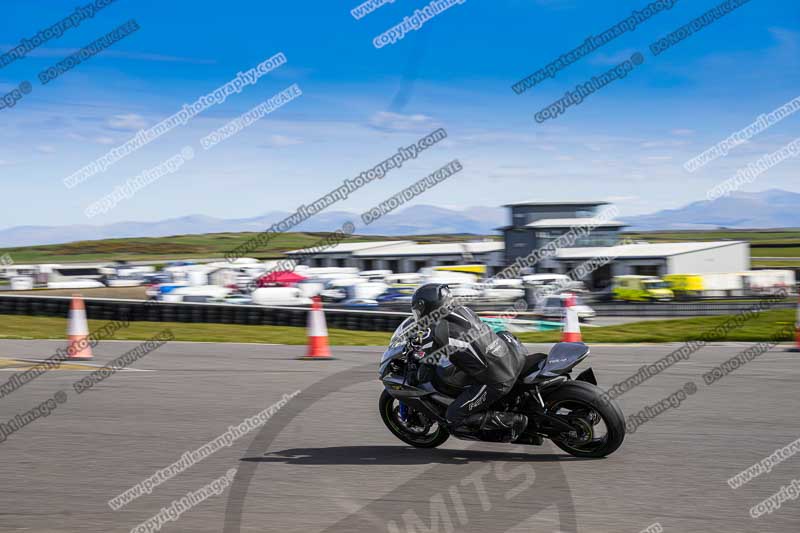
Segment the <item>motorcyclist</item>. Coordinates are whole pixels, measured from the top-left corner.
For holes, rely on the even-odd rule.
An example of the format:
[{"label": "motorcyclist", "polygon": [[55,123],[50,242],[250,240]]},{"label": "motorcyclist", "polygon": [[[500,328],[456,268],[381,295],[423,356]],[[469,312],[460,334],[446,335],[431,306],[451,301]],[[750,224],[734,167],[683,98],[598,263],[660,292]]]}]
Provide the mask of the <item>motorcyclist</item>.
[{"label": "motorcyclist", "polygon": [[[455,302],[447,285],[431,283],[420,286],[413,294],[411,306],[417,325],[416,331],[418,347],[426,354],[447,353],[451,363],[471,377],[475,383],[467,387],[448,407],[446,417],[450,431],[456,433],[478,429],[499,433],[502,440],[516,440],[522,433],[527,425],[527,417],[520,414],[487,409],[508,393],[515,383],[524,365],[524,356],[512,348],[477,316],[471,309]],[[422,363],[431,363],[430,358],[422,357]]]}]

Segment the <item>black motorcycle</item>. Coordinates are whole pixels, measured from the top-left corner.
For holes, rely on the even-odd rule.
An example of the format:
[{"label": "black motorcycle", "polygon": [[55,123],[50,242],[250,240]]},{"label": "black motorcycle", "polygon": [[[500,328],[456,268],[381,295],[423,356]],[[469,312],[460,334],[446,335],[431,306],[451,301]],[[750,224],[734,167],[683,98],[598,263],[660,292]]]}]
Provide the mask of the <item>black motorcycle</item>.
[{"label": "black motorcycle", "polygon": [[[571,374],[574,367],[590,354],[589,347],[582,343],[556,343],[548,354],[538,353],[528,354],[516,338],[508,332],[499,332],[500,337],[525,356],[525,365],[516,384],[508,394],[492,406],[492,410],[521,413],[528,417],[529,422],[525,432],[513,443],[541,445],[546,437],[564,451],[579,457],[604,457],[615,451],[622,444],[625,434],[625,419],[620,407],[613,399],[604,400],[592,369],[588,368],[572,379]],[[379,402],[380,414],[386,426],[399,439],[415,447],[434,448],[445,442],[450,436],[445,419],[447,407],[462,390],[473,383],[468,375],[448,362],[434,366],[420,363],[419,352],[408,333],[413,326],[413,319],[409,318],[398,327],[381,359],[379,375],[385,387]],[[453,436],[462,439],[496,442],[505,442],[497,433],[476,428],[461,430]]]}]

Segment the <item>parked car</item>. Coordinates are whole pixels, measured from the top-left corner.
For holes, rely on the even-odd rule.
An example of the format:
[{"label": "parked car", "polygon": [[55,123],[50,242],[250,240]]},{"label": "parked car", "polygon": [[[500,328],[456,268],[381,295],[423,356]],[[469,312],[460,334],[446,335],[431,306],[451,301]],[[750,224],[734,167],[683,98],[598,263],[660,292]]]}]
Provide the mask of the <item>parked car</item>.
[{"label": "parked car", "polygon": [[626,301],[669,301],[674,299],[674,294],[666,281],[654,276],[628,275],[618,276],[613,278],[613,291],[614,299]]},{"label": "parked car", "polygon": [[253,303],[251,297],[243,294],[231,294],[222,299],[221,303],[240,305],[250,305]]},{"label": "parked car", "polygon": [[252,303],[257,305],[274,306],[288,306],[311,305],[311,299],[302,296],[300,289],[292,287],[268,287],[256,289],[251,295]]},{"label": "parked car", "polygon": [[385,292],[375,298],[380,304],[410,304],[414,290],[413,289],[404,287],[388,287]]},{"label": "parked car", "polygon": [[584,302],[582,298],[567,294],[560,294],[547,297],[535,310],[535,314],[547,319],[563,320],[565,316],[566,303],[568,298],[574,298],[575,302],[574,306],[581,321],[588,322],[596,316],[596,312]]},{"label": "parked car", "polygon": [[10,286],[11,290],[32,290],[34,287],[34,278],[30,276],[15,276],[10,278]]},{"label": "parked car", "polygon": [[378,307],[378,303],[375,299],[361,298],[350,299],[342,302],[343,307],[356,308],[373,308]]},{"label": "parked car", "polygon": [[332,289],[328,289],[322,290],[319,294],[322,302],[329,303],[338,303],[344,301],[347,297],[347,291],[343,288],[334,288]]},{"label": "parked car", "polygon": [[168,302],[217,302],[222,300],[231,292],[228,288],[211,285],[204,285],[200,286],[192,286],[176,287],[169,291],[161,294],[161,301]]},{"label": "parked car", "polygon": [[167,283],[161,283],[150,285],[147,287],[145,292],[148,299],[155,300],[163,300],[163,297],[176,289],[186,287],[186,283],[177,283],[169,282]]},{"label": "parked car", "polygon": [[522,280],[518,279],[509,279],[507,280],[491,280],[478,285],[481,292],[481,297],[489,302],[498,303],[504,302],[508,303],[525,298],[525,292]]}]

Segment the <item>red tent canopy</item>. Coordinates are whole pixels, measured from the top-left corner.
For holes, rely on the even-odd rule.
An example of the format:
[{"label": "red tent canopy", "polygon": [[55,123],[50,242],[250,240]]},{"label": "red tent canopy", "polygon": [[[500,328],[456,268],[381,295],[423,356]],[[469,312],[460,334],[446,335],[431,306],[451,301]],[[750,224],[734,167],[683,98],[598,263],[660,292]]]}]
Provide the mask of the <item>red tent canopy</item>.
[{"label": "red tent canopy", "polygon": [[273,271],[259,278],[257,283],[259,287],[270,285],[291,286],[307,278],[292,271]]}]

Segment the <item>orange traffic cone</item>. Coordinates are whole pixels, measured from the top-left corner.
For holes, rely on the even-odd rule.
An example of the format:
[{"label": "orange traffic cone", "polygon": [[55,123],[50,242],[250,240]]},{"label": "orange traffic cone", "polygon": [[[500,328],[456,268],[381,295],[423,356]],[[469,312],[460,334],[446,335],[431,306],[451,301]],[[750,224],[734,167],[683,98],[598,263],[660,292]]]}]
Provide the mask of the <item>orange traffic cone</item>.
[{"label": "orange traffic cone", "polygon": [[68,336],[67,360],[72,361],[84,361],[93,359],[93,355],[89,338],[89,333],[85,307],[82,297],[78,294],[74,294],[70,307],[67,332]]},{"label": "orange traffic cone", "polygon": [[800,293],[798,296],[798,300],[797,317],[795,327],[795,346],[787,350],[793,352],[800,352]]},{"label": "orange traffic cone", "polygon": [[312,300],[312,306],[308,316],[308,335],[309,341],[307,355],[300,358],[306,360],[333,359],[330,350],[328,342],[328,334],[325,317],[320,298],[315,296]]},{"label": "orange traffic cone", "polygon": [[565,325],[562,334],[562,342],[582,342],[582,338],[579,323],[579,319],[575,305],[575,296],[570,294],[567,298],[565,304]]}]

